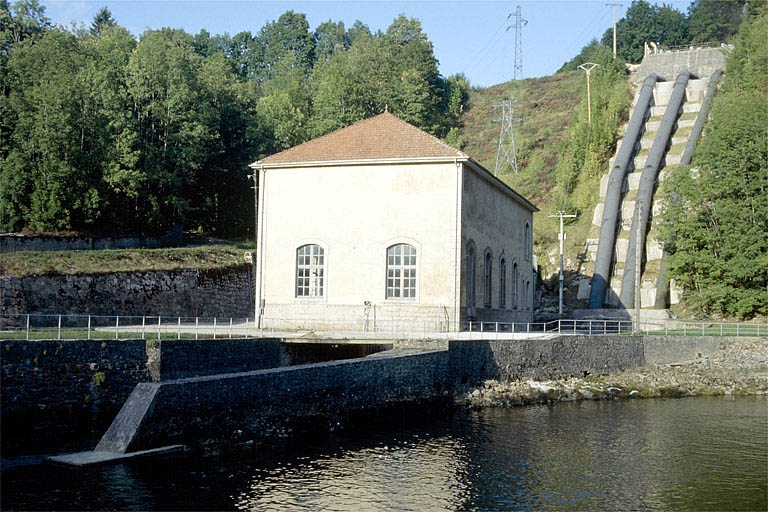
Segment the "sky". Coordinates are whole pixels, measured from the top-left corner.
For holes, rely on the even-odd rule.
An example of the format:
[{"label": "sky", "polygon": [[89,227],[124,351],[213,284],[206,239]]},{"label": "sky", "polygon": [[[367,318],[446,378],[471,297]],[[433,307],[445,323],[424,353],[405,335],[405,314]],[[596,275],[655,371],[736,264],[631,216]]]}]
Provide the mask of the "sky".
[{"label": "sky", "polygon": [[[613,7],[608,3],[619,3],[615,14],[620,20],[631,2],[571,0],[505,1],[471,0],[421,0],[413,1],[335,0],[287,1],[219,0],[41,0],[47,16],[56,24],[69,27],[73,24],[89,26],[100,7],[107,6],[117,22],[138,37],[146,30],[165,27],[180,28],[193,35],[204,29],[213,34],[235,34],[244,30],[255,34],[267,23],[275,20],[287,10],[305,13],[312,30],[325,21],[343,21],[348,29],[358,19],[374,31],[385,30],[399,14],[418,19],[433,46],[441,74],[445,77],[461,72],[468,77],[472,86],[487,87],[511,80],[514,76],[515,28],[510,28],[515,22],[514,14],[519,5],[523,19],[527,22],[522,29],[522,79],[552,75],[594,38],[600,39],[613,22]],[[686,14],[690,1],[666,0],[666,4]]]}]

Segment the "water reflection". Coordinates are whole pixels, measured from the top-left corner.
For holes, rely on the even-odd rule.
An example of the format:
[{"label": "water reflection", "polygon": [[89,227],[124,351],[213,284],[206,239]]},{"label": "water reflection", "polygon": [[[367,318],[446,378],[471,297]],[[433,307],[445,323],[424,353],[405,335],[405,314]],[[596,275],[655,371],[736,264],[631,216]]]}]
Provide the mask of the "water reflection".
[{"label": "water reflection", "polygon": [[469,436],[479,442],[469,447],[480,468],[469,509],[524,508],[551,510],[639,509],[648,510],[765,510],[768,498],[768,411],[763,398],[738,400],[708,399],[661,401],[592,402],[523,409],[511,417],[505,411],[491,410],[478,413],[476,425],[487,425],[488,435]]},{"label": "water reflection", "polygon": [[407,439],[398,440],[394,445],[384,444],[325,456],[279,467],[269,473],[256,470],[248,489],[237,497],[236,508],[243,510],[281,510],[302,508],[312,510],[456,510],[462,508],[468,490],[463,478],[466,473],[463,469],[467,458],[462,444],[452,437],[424,438],[420,434]]},{"label": "water reflection", "polygon": [[768,400],[763,399],[715,399],[645,400],[622,402],[587,402],[502,410],[459,411],[452,417],[412,423],[402,421],[286,450],[239,451],[225,455],[82,470],[37,466],[2,471],[2,509],[47,510],[117,509],[122,510],[622,510],[766,510],[768,506]]}]

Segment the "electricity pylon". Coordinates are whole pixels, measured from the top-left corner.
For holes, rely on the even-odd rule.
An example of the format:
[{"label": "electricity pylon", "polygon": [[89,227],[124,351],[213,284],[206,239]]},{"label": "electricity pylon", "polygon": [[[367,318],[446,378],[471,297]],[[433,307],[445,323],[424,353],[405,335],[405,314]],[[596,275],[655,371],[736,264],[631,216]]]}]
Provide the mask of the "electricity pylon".
[{"label": "electricity pylon", "polygon": [[514,61],[513,80],[522,79],[522,28],[529,22],[522,18],[520,5],[518,5],[515,13],[508,15],[507,20],[513,16],[515,17],[515,23],[507,27],[507,31],[511,28],[515,29]]},{"label": "electricity pylon", "polygon": [[496,118],[492,121],[501,122],[500,136],[495,166],[494,175],[498,177],[498,172],[505,162],[510,165],[514,172],[518,172],[515,143],[512,125],[514,121],[520,121],[519,117],[516,120],[513,116],[514,109],[520,106],[512,100],[506,99],[493,106],[494,110],[498,108],[502,108],[502,114],[501,118]]}]

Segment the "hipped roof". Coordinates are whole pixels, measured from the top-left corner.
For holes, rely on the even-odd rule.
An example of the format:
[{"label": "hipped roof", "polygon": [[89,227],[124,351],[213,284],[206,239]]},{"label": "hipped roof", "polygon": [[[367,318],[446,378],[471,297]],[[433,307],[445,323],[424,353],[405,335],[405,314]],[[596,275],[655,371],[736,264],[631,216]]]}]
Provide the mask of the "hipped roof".
[{"label": "hipped roof", "polygon": [[252,165],[304,164],[308,163],[383,160],[408,160],[446,158],[468,159],[467,155],[388,112],[378,115],[262,159]]}]

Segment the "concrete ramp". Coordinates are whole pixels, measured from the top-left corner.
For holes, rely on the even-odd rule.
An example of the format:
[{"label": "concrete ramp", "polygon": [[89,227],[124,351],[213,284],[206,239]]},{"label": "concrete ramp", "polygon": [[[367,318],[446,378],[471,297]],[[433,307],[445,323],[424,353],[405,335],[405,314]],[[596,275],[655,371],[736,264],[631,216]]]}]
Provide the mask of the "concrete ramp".
[{"label": "concrete ramp", "polygon": [[102,438],[96,446],[95,451],[102,452],[126,453],[134,440],[139,427],[147,412],[154,403],[158,391],[160,387],[160,383],[139,383],[135,388]]},{"label": "concrete ramp", "polygon": [[151,415],[161,383],[138,383],[135,388],[94,450],[90,451],[49,457],[48,460],[55,463],[76,466],[86,466],[115,464],[125,462],[132,459],[176,455],[187,452],[188,448],[182,445],[175,445],[152,449],[129,452],[137,436],[143,421]]}]

